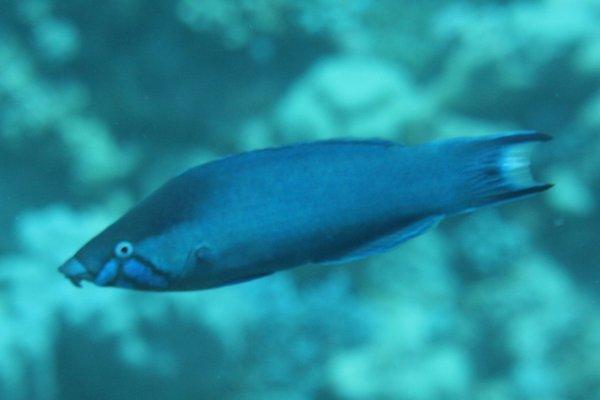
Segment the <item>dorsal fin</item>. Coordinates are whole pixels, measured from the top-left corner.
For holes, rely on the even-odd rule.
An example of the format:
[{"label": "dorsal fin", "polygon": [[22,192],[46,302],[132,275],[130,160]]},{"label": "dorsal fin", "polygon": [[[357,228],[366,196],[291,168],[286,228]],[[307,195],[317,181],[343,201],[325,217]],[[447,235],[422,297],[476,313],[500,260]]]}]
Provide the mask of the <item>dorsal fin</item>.
[{"label": "dorsal fin", "polygon": [[226,160],[238,159],[242,160],[251,157],[258,157],[287,150],[301,149],[313,147],[337,145],[359,145],[385,147],[403,146],[400,144],[392,141],[381,139],[362,139],[339,138],[333,139],[309,142],[303,142],[277,147],[272,147],[248,151],[246,152],[228,155],[208,163],[209,164],[216,164]]},{"label": "dorsal fin", "polygon": [[381,139],[362,139],[340,138],[330,139],[321,141],[300,143],[295,145],[290,145],[291,147],[296,146],[301,146],[306,145],[306,146],[323,144],[321,145],[368,145],[389,147],[394,146],[399,146],[399,144],[395,142],[389,140]]},{"label": "dorsal fin", "polygon": [[432,216],[409,224],[393,234],[380,238],[365,245],[352,250],[349,252],[326,259],[320,260],[315,260],[316,263],[327,265],[331,265],[355,261],[377,254],[382,253],[389,250],[403,242],[422,234],[444,218],[441,216]]}]

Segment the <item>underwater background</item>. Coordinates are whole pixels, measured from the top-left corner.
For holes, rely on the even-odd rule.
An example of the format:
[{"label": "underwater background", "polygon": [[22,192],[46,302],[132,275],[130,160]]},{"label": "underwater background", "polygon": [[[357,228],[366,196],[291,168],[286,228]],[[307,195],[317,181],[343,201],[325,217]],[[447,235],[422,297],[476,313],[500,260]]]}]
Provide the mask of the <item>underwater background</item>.
[{"label": "underwater background", "polygon": [[[100,2],[64,0],[0,0],[0,399],[278,399],[521,400],[600,400],[600,0],[377,0],[108,0]],[[458,136],[482,135],[512,129],[537,129],[554,135],[555,140],[536,153],[535,175],[558,185],[547,194],[449,219],[436,229],[384,255],[352,264],[326,267],[308,266],[245,284],[201,292],[166,294],[73,286],[55,270],[75,250],[165,180],[191,166],[228,154],[270,146],[337,137],[384,138],[410,144]]]}]

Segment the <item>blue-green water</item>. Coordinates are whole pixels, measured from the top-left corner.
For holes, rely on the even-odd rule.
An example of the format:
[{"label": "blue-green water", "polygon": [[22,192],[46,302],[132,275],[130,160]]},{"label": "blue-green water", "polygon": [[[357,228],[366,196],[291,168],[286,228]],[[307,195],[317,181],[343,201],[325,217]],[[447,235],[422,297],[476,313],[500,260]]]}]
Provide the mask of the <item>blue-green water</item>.
[{"label": "blue-green water", "polygon": [[[253,0],[103,1],[1,0],[0,5],[0,371],[0,399],[204,399],[561,400],[600,400],[600,134],[600,0],[443,1],[369,0]],[[540,196],[446,220],[436,229],[383,255],[350,265],[305,267],[242,285],[185,294],[150,294],[92,287],[76,289],[55,270],[77,248],[164,181],[186,168],[227,154],[270,146],[336,137],[383,138],[411,144],[457,136],[472,136],[514,129],[535,129],[551,133],[556,139],[535,154],[535,175],[558,186]]]}]

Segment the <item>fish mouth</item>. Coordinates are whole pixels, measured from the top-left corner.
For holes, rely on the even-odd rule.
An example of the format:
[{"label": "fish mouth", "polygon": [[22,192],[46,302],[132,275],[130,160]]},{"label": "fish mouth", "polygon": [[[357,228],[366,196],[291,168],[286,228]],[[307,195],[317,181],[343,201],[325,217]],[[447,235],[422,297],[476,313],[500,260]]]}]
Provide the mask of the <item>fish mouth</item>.
[{"label": "fish mouth", "polygon": [[63,274],[66,278],[70,280],[73,285],[79,288],[82,288],[81,281],[84,280],[91,280],[92,276],[82,263],[75,259],[76,258],[71,258],[66,262],[58,268],[58,271]]}]

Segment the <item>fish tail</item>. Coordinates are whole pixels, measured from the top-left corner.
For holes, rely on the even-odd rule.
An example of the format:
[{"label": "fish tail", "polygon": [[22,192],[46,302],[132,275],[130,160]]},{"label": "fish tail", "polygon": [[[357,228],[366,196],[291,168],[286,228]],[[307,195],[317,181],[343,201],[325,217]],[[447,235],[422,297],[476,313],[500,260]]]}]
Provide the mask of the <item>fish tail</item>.
[{"label": "fish tail", "polygon": [[534,131],[519,131],[477,138],[452,140],[447,143],[452,147],[450,153],[454,159],[453,164],[459,169],[452,168],[458,184],[455,188],[459,195],[454,199],[458,201],[453,204],[454,212],[461,212],[484,206],[511,201],[535,194],[550,189],[554,184],[537,182],[531,175],[530,166],[530,153],[534,143],[552,140],[552,136]]}]

